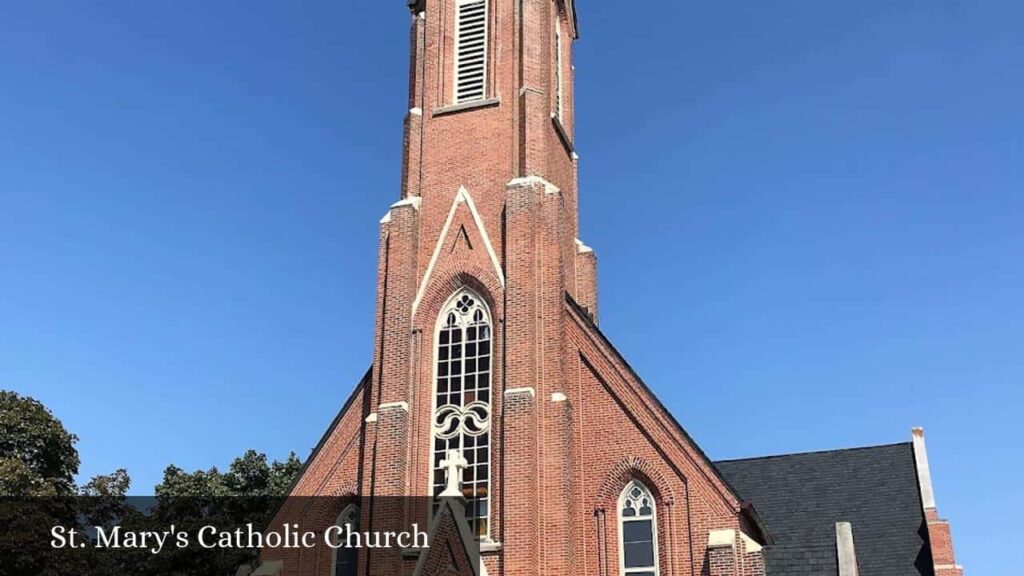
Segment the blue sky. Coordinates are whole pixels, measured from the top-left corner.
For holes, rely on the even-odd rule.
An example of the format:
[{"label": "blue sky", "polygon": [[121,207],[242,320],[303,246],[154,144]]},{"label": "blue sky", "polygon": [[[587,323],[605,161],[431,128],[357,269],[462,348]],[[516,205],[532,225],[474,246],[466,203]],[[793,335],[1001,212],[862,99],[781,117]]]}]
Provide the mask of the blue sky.
[{"label": "blue sky", "polygon": [[[1020,432],[1024,376],[1024,141],[1024,6],[1016,0],[716,2],[580,2],[583,37],[576,52],[583,236],[601,258],[602,327],[713,459],[907,441],[915,424],[927,427],[940,510],[952,520],[960,559],[973,574],[1011,574],[1017,566],[999,551],[1015,547],[1002,510],[1022,498]],[[0,3],[0,386],[42,399],[80,438],[83,477],[127,466],[139,493],[149,492],[168,463],[191,469],[225,464],[249,447],[283,458],[291,450],[307,456],[370,360],[377,221],[398,194],[401,130],[407,82],[407,17],[402,2],[179,1],[175,3],[42,0]]]}]

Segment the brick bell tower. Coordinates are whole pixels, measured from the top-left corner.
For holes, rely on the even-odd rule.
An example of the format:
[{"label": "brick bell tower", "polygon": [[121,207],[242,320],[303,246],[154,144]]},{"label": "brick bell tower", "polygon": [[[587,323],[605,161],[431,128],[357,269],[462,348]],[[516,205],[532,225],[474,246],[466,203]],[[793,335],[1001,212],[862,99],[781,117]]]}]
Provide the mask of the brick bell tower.
[{"label": "brick bell tower", "polygon": [[[452,518],[465,550],[478,549],[482,559],[472,576],[699,575],[710,558],[711,533],[739,535],[744,525],[741,501],[597,327],[596,254],[580,240],[572,51],[578,32],[573,0],[412,0],[411,11],[410,99],[405,123],[401,194],[380,221],[375,335],[372,367],[312,454],[290,494],[296,497],[315,496],[324,509],[313,515],[298,498],[275,522],[298,516],[340,526],[357,517],[362,530],[380,531],[417,522],[436,529]],[[263,575],[426,576],[457,573],[466,560],[439,554],[453,547],[432,545],[428,551],[338,553],[267,550]],[[747,565],[749,557],[718,550],[715,557],[721,566]]]},{"label": "brick bell tower", "polygon": [[[411,50],[409,111],[405,123],[401,197],[381,220],[374,360],[368,398],[371,407],[360,491],[361,497],[436,496],[446,481],[441,463],[450,450],[458,450],[470,462],[463,476],[464,495],[469,499],[468,516],[483,547],[491,575],[499,572],[497,556],[503,566],[535,564],[538,557],[551,556],[544,574],[565,573],[570,554],[565,543],[546,542],[534,506],[510,506],[554,497],[548,506],[568,506],[571,450],[571,415],[567,413],[563,360],[567,354],[565,307],[567,293],[592,315],[596,315],[596,256],[579,240],[577,159],[573,144],[574,124],[572,47],[578,31],[572,0],[411,0]],[[566,525],[558,527],[562,539],[571,532]],[[568,509],[555,522],[568,523]]]}]

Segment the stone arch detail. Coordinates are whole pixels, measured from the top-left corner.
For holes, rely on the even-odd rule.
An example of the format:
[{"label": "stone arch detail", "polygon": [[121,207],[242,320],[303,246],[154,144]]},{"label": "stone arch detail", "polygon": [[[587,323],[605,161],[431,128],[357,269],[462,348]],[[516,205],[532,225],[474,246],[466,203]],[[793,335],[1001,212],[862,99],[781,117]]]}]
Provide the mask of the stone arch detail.
[{"label": "stone arch detail", "polygon": [[457,266],[443,266],[435,274],[414,319],[414,327],[431,332],[442,309],[454,293],[462,288],[468,287],[481,296],[491,310],[496,331],[504,318],[504,299],[500,281],[492,270],[476,262],[459,262]]}]

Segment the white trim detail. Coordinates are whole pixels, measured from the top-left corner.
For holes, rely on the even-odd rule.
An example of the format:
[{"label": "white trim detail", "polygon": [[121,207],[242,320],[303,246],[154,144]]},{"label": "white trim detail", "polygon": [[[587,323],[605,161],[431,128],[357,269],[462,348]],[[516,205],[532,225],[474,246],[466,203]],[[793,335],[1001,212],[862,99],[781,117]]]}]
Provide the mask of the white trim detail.
[{"label": "white trim detail", "polygon": [[391,207],[392,210],[398,208],[406,206],[412,206],[417,212],[420,208],[422,203],[422,198],[418,196],[412,196],[399,201],[393,204]]},{"label": "white trim detail", "polygon": [[[657,503],[651,491],[642,483],[634,478],[625,488],[620,497],[617,510],[619,537],[619,575],[625,576],[650,573],[660,574],[659,562],[660,558],[657,513]],[[650,522],[651,530],[651,547],[653,566],[646,566],[626,567],[625,548],[625,525],[631,523]],[[626,509],[632,509],[634,513],[630,516],[623,515]],[[642,513],[646,503],[649,514]]]},{"label": "white trim detail", "polygon": [[923,428],[913,428],[913,443],[914,453],[922,501],[925,510],[933,510],[937,508],[932,481],[928,456],[925,441]]},{"label": "white trim detail", "polygon": [[[462,499],[463,490],[467,490],[474,505],[466,513],[473,525],[473,533],[479,533],[480,523],[487,525],[482,537],[489,537],[491,530],[491,473],[481,479],[480,470],[491,470],[491,420],[494,384],[493,379],[493,321],[490,310],[483,298],[469,287],[462,287],[451,296],[439,314],[434,331],[434,365],[431,410],[431,472],[428,478],[428,492],[436,497]],[[437,482],[436,472],[447,468],[443,485]],[[457,469],[454,475],[462,480],[453,484],[453,464]],[[469,481],[462,473],[468,470]]]},{"label": "white trim detail", "polygon": [[380,224],[386,224],[391,222],[392,218],[392,211],[398,208],[409,206],[418,211],[420,209],[422,202],[422,197],[414,196],[399,201],[391,205],[385,215],[380,221]]},{"label": "white trim detail", "polygon": [[485,539],[480,542],[480,550],[481,554],[485,554],[499,552],[503,549],[503,545],[501,542],[488,539]]},{"label": "white trim detail", "polygon": [[375,423],[379,421],[378,413],[372,413],[366,417],[365,422],[368,423]]},{"label": "white trim detail", "polygon": [[858,576],[859,571],[856,554],[854,538],[852,526],[849,522],[840,522],[836,524],[836,536],[837,548],[838,570],[839,576]]},{"label": "white trim detail", "polygon": [[507,185],[507,187],[528,187],[536,185],[543,186],[547,194],[555,194],[560,193],[560,189],[552,183],[538,176],[529,176],[512,179]]},{"label": "white trim detail", "polygon": [[[465,504],[460,502],[455,498],[442,498],[440,508],[434,515],[428,533],[428,540],[433,542],[446,510],[450,513],[458,531],[458,535],[470,559],[470,563],[473,573],[466,576],[489,576],[485,563],[481,559],[465,514]],[[419,558],[413,572],[413,576],[419,576],[423,574],[426,561],[430,552],[429,548],[424,550],[419,554]],[[479,550],[482,551],[482,543]]]},{"label": "white trim detail", "polygon": [[761,551],[764,547],[749,536],[741,531],[740,534],[741,541],[744,543],[744,548],[746,553],[752,553]]},{"label": "white trim detail", "polygon": [[736,534],[734,529],[721,529],[719,530],[712,530],[709,534],[708,549],[723,548],[731,548],[735,546]]},{"label": "white trim detail", "polygon": [[378,412],[381,412],[388,409],[400,409],[406,412],[409,412],[409,403],[404,401],[399,402],[385,403],[379,405]]},{"label": "white trim detail", "polygon": [[505,288],[505,278],[495,251],[485,227],[472,199],[468,191],[463,185],[456,195],[436,245],[423,280],[418,291],[412,307],[413,317],[417,312],[418,308],[421,303],[443,249],[444,244],[450,230],[459,205],[465,203],[470,211],[473,220],[480,234],[502,288]]},{"label": "white trim detail", "polygon": [[579,239],[577,238],[575,242],[577,248],[577,252],[580,254],[591,253],[595,251],[590,247],[585,244]]},{"label": "white trim detail", "polygon": [[521,394],[528,394],[532,398],[536,398],[536,392],[534,388],[530,387],[524,387],[522,388],[515,388],[506,390],[504,393],[505,396],[511,396]]},{"label": "white trim detail", "polygon": [[413,107],[415,108],[410,109],[410,114],[414,116],[421,116],[423,115],[423,111],[422,109],[418,107]]},{"label": "white trim detail", "polygon": [[551,401],[557,403],[564,402],[568,400],[567,396],[564,393],[558,392],[552,394]]}]

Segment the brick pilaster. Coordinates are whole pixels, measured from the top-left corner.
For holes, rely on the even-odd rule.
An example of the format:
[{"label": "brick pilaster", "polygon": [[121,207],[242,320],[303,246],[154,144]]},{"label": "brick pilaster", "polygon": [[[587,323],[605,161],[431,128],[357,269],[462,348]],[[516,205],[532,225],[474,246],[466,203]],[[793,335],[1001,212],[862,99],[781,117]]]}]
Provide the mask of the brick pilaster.
[{"label": "brick pilaster", "polygon": [[728,529],[712,531],[710,535],[704,569],[703,576],[738,576],[737,561],[737,534],[735,530]]},{"label": "brick pilaster", "polygon": [[537,398],[534,388],[509,389],[504,392],[504,419],[503,423],[504,453],[502,492],[505,501],[503,505],[502,532],[504,539],[504,563],[506,576],[538,576],[543,574],[537,561],[541,545],[539,538],[539,491],[538,487],[539,465],[537,454]]}]

